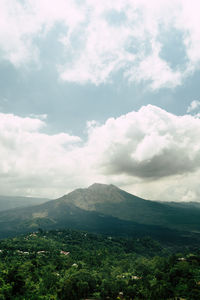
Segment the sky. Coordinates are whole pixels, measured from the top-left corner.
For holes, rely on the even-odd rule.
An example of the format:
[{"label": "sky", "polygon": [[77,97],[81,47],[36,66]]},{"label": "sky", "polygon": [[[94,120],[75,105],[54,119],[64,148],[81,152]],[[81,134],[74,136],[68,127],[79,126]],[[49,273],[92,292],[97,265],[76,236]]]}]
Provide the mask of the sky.
[{"label": "sky", "polygon": [[199,177],[200,173],[200,20],[199,16],[200,4],[198,0],[187,1],[183,0],[117,0],[113,1],[81,0],[0,0],[0,194],[55,198],[81,187],[87,187],[95,182],[114,184],[127,191],[146,199],[165,201],[200,201]]}]

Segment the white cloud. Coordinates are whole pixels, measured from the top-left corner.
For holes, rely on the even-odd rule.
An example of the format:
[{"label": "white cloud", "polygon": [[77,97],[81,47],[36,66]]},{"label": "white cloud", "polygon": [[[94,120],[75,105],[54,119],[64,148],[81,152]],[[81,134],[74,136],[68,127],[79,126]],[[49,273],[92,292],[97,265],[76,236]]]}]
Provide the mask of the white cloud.
[{"label": "white cloud", "polygon": [[76,188],[86,186],[95,182],[113,183],[143,197],[162,200],[184,201],[191,200],[199,201],[199,184],[198,180],[200,173],[200,120],[190,115],[176,116],[154,106],[149,105],[141,108],[138,112],[134,111],[115,119],[111,118],[101,125],[94,121],[88,122],[88,138],[84,143],[79,137],[70,135],[66,133],[59,133],[55,135],[49,135],[42,132],[45,125],[44,121],[34,118],[23,118],[10,114],[0,114],[0,154],[1,158],[0,165],[0,194],[11,194],[56,197]]},{"label": "white cloud", "polygon": [[81,141],[79,137],[69,135],[65,133],[61,133],[54,135],[48,135],[41,132],[42,128],[46,125],[43,121],[34,118],[23,118],[9,114],[4,114],[0,113],[0,154],[1,158],[0,167],[0,173],[1,181],[0,186],[1,194],[6,194],[10,193],[15,194],[29,194],[41,195],[46,193],[50,196],[54,197],[55,191],[60,189],[60,179],[63,185],[64,178],[73,175],[73,170],[76,164],[76,158],[71,155],[75,144]]},{"label": "white cloud", "polygon": [[[7,59],[17,67],[32,61],[38,62],[40,54],[40,46],[36,40],[42,40],[48,32],[58,24],[62,24],[66,29],[60,32],[60,37],[55,37],[54,43],[62,43],[66,61],[58,66],[60,77],[64,80],[83,84],[89,82],[97,85],[112,80],[112,75],[119,71],[131,82],[147,81],[152,89],[158,89],[164,87],[173,88],[181,84],[184,79],[192,74],[195,70],[199,70],[200,62],[199,41],[200,27],[199,11],[200,5],[198,0],[193,0],[189,2],[182,0],[164,1],[128,0],[117,0],[113,2],[87,0],[78,2],[74,0],[42,1],[38,0],[17,1],[13,0],[0,0],[0,39],[1,59]],[[161,52],[165,46],[160,38],[164,35],[162,28],[169,33],[175,30],[182,34],[182,41],[185,48],[185,62],[178,67],[173,66],[167,59],[162,57]]]},{"label": "white cloud", "polygon": [[37,60],[38,50],[32,42],[33,35],[37,33],[40,28],[40,25],[36,23],[34,25],[34,14],[30,9],[29,11],[28,5],[25,7],[19,2],[11,0],[0,0],[0,42],[1,54],[2,58],[8,60],[17,67],[22,63],[32,60]]},{"label": "white cloud", "polygon": [[200,101],[196,100],[193,100],[190,104],[188,108],[187,109],[187,113],[190,113],[196,110],[200,107]]},{"label": "white cloud", "polygon": [[0,0],[0,41],[1,57],[11,62],[14,66],[19,67],[32,61],[38,62],[39,53],[39,49],[35,41],[36,38],[44,38],[46,33],[53,28],[56,23],[62,22],[73,31],[74,26],[82,20],[82,15],[77,8],[75,1],[67,0],[68,1],[62,0],[55,1],[51,0],[47,1],[45,0],[41,1],[35,0],[20,1],[10,0]]},{"label": "white cloud", "polygon": [[200,130],[200,120],[188,115],[182,116],[176,116],[154,106],[149,105],[141,108],[138,112],[133,112],[116,119],[111,118],[102,126],[95,126],[93,131],[90,126],[90,133],[87,146],[92,165],[103,175],[106,182],[111,181],[129,191],[146,198],[173,201],[185,201],[193,196],[192,200],[199,201],[199,186],[198,181],[200,170],[200,144],[199,140]]},{"label": "white cloud", "polygon": [[199,138],[200,130],[200,120],[189,116],[178,117],[168,113],[154,106],[149,105],[142,108],[137,112],[132,112],[117,119],[109,119],[103,126],[95,127],[92,132],[90,128],[90,134],[88,147],[92,150],[92,145],[96,145],[97,150],[93,149],[96,155],[98,165],[103,166],[106,174],[124,174],[141,178],[147,180],[152,179],[156,180],[162,177],[188,173],[194,171],[200,167],[200,156],[199,152],[200,148]]},{"label": "white cloud", "polygon": [[[63,43],[66,48],[70,44],[72,51],[72,61],[59,68],[60,73],[63,80],[82,83],[91,82],[98,85],[111,79],[112,74],[121,70],[129,81],[135,81],[139,82],[143,80],[150,81],[152,89],[155,89],[167,86],[172,87],[181,84],[181,72],[172,70],[168,63],[159,57],[161,46],[157,40],[159,33],[159,23],[160,21],[159,12],[164,13],[165,4],[159,11],[149,9],[147,14],[147,7],[136,1],[134,2],[128,1],[117,1],[111,5],[103,3],[98,5],[92,1],[86,1],[86,7],[89,12],[86,24],[81,33],[85,39],[80,48],[74,49],[73,42],[69,35],[66,43],[64,38]],[[118,22],[110,23],[108,17],[112,13],[117,15],[120,11],[124,16],[123,23],[118,15]]]},{"label": "white cloud", "polygon": [[30,118],[34,118],[42,120],[46,120],[48,116],[47,114],[38,114],[40,115],[36,114],[30,114],[29,116]]}]

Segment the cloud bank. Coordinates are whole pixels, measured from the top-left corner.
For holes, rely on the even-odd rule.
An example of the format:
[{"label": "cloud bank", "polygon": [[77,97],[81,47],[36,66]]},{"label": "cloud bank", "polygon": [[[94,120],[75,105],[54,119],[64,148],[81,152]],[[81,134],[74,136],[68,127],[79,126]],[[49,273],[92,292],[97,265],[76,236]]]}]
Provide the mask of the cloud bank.
[{"label": "cloud bank", "polygon": [[138,195],[152,199],[183,201],[199,201],[199,184],[198,180],[200,172],[200,120],[190,115],[176,116],[152,105],[142,107],[138,112],[134,111],[115,119],[110,117],[104,124],[99,125],[94,121],[88,122],[88,136],[86,141],[82,141],[79,137],[63,133],[52,135],[44,134],[45,121],[34,118],[24,118],[10,114],[0,114],[0,153],[1,157],[0,166],[0,188],[1,194],[7,194],[57,197],[77,187],[86,186],[95,182],[113,183]]},{"label": "cloud bank", "polygon": [[[148,83],[150,88],[154,90],[165,87],[173,88],[181,84],[184,79],[195,71],[199,70],[200,54],[199,50],[200,46],[200,23],[199,14],[200,4],[198,0],[187,1],[183,0],[165,0],[161,1],[131,0],[101,1],[85,0],[81,1],[71,0],[44,0],[29,0],[25,1],[5,0],[0,0],[0,38],[1,60],[6,60],[10,62],[17,68],[34,62],[41,64],[40,57],[40,42],[44,41],[47,35],[61,25],[60,33],[55,36],[51,47],[54,48],[58,44],[62,45],[64,59],[58,63],[56,57],[53,63],[57,65],[59,76],[62,80],[81,84],[90,83],[97,85],[111,81],[114,75],[119,73],[129,82],[140,83],[144,81]],[[183,58],[180,62],[173,63],[172,58],[174,56]],[[175,40],[169,43],[169,37],[175,32]],[[180,36],[180,41],[175,48],[175,41]],[[167,49],[171,49],[172,57],[168,55]],[[178,51],[182,51],[180,56]]]}]

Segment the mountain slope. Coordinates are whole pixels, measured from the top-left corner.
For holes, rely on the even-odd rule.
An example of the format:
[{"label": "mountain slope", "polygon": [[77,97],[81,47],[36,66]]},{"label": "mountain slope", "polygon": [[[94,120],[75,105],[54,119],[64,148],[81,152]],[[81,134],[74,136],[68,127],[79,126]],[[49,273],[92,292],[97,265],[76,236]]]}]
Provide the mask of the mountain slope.
[{"label": "mountain slope", "polygon": [[[191,232],[200,230],[200,210],[195,208],[184,208],[142,199],[132,195],[112,185],[95,184],[86,189],[78,189],[56,200],[52,200],[40,205],[0,212],[0,237],[4,237],[18,233],[37,230],[40,227],[45,229],[66,228],[66,227],[113,235],[149,235],[155,238],[174,241],[178,239],[196,238],[196,234]],[[176,231],[181,229],[181,232]]]},{"label": "mountain slope", "polygon": [[105,234],[111,236],[142,237],[149,236],[164,243],[173,243],[173,245],[190,245],[199,243],[200,239],[198,235],[182,231],[182,232],[159,226],[152,225],[138,224],[139,223],[119,219],[111,216],[92,211],[88,211],[78,208],[72,204],[63,203],[58,205],[57,201],[51,201],[51,202],[32,207],[16,209],[3,212],[0,213],[0,238],[4,238],[10,236],[15,236],[21,233],[36,231],[40,228],[47,230],[66,228],[79,229],[95,233]]},{"label": "mountain slope", "polygon": [[4,196],[0,195],[0,211],[4,211],[10,209],[12,209],[20,207],[26,207],[41,204],[48,201],[50,200],[46,198],[35,198],[31,197],[9,196]]},{"label": "mountain slope", "polygon": [[79,189],[62,197],[62,198],[56,200],[58,205],[62,203],[72,203],[80,208],[91,211],[97,211],[124,220],[137,222],[143,224],[147,224],[156,225],[183,230],[200,230],[200,209],[197,209],[197,206],[187,206],[187,209],[180,204],[173,205],[172,203],[163,203],[147,200],[137,197],[118,188],[113,185],[95,184],[86,189]]}]

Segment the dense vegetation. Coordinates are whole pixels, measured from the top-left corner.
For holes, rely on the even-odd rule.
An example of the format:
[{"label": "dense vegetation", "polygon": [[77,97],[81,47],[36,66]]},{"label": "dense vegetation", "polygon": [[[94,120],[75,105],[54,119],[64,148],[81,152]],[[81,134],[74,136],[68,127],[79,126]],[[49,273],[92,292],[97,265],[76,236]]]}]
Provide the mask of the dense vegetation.
[{"label": "dense vegetation", "polygon": [[102,236],[89,233],[69,230],[43,231],[38,232],[0,241],[0,299],[25,299],[29,300],[48,299],[56,299],[77,300],[89,298],[94,299],[175,299],[181,298],[188,299],[200,299],[200,254],[198,249],[182,249],[182,253],[175,253],[173,248],[164,248],[157,242],[149,238],[138,239]]}]

